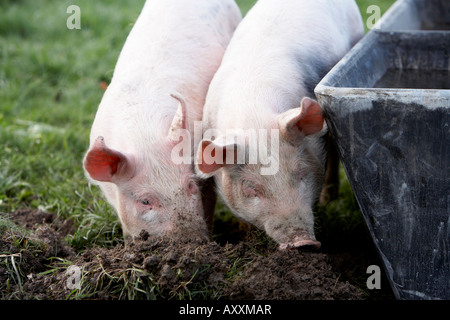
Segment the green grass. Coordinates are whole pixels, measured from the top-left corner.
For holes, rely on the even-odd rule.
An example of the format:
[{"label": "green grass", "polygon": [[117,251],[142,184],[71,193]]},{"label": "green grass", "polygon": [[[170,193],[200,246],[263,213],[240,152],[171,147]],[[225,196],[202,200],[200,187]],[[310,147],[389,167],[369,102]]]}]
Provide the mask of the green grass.
[{"label": "green grass", "polygon": [[97,189],[88,187],[81,165],[82,157],[88,145],[89,130],[103,92],[99,86],[100,80],[109,82],[119,52],[144,1],[121,1],[109,2],[77,1],[81,9],[82,30],[70,30],[66,28],[67,8],[74,1],[58,1],[32,0],[0,3],[0,200],[0,212],[10,212],[22,207],[43,208],[64,217],[73,217],[80,228],[72,240],[77,246],[90,245],[94,242],[114,242],[112,237],[120,236],[120,229],[116,216],[101,198]]},{"label": "green grass", "polygon": [[[81,250],[96,244],[111,247],[122,241],[121,228],[115,213],[103,199],[98,188],[89,186],[83,172],[81,162],[89,140],[89,130],[103,93],[99,85],[101,81],[109,82],[120,50],[142,7],[144,0],[97,1],[83,0],[29,0],[13,1],[0,1],[0,215],[22,208],[39,208],[53,213],[64,218],[72,218],[77,228],[75,234],[67,239],[71,245]],[[341,211],[341,218],[325,228],[342,226],[343,222],[359,213],[350,188],[344,174],[343,191],[339,201],[329,206],[323,217],[330,216],[329,212]],[[77,4],[81,9],[81,30],[70,30],[66,28],[67,6]],[[358,0],[363,16],[367,18],[366,7],[374,3],[379,5],[384,13],[393,1]],[[255,0],[236,0],[244,14],[251,8]],[[0,231],[6,227],[5,219],[0,216]]]}]

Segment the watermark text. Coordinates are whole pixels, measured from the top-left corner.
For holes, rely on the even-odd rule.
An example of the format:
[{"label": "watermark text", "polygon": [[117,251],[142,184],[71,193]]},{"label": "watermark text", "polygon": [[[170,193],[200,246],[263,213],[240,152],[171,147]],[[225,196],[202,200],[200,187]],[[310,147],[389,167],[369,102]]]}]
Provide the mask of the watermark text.
[{"label": "watermark text", "polygon": [[66,23],[66,25],[69,30],[77,29],[81,29],[81,11],[79,6],[75,5],[71,5],[67,7],[66,13],[71,15],[67,18]]}]

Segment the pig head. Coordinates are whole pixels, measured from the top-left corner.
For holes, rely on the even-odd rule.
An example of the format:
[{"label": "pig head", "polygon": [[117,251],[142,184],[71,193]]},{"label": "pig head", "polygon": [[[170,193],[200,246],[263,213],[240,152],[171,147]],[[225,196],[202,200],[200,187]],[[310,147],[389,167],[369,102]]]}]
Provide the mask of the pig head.
[{"label": "pig head", "polygon": [[274,115],[267,119],[259,132],[268,133],[262,135],[250,130],[232,130],[211,140],[203,139],[197,153],[197,169],[202,177],[207,178],[214,176],[217,183],[218,190],[225,202],[235,215],[265,231],[272,238],[280,244],[280,248],[307,246],[319,248],[321,243],[316,240],[314,233],[314,218],[312,208],[319,195],[323,183],[325,167],[324,136],[324,119],[322,111],[316,101],[304,97],[300,107],[291,109],[279,115]]},{"label": "pig head", "polygon": [[[122,224],[124,234],[135,237],[143,230],[147,231],[150,235],[162,235],[175,232],[201,238],[207,235],[202,199],[201,186],[193,174],[191,163],[174,165],[171,155],[171,151],[178,141],[173,134],[176,130],[185,129],[183,104],[179,102],[179,108],[168,130],[156,141],[150,141],[145,132],[146,128],[141,128],[141,134],[135,131],[133,136],[138,135],[144,141],[128,141],[125,148],[113,148],[108,146],[108,142],[102,135],[96,138],[85,156],[83,164],[89,178],[96,184],[100,185],[108,201],[116,210]],[[117,144],[116,139],[109,142]]]}]

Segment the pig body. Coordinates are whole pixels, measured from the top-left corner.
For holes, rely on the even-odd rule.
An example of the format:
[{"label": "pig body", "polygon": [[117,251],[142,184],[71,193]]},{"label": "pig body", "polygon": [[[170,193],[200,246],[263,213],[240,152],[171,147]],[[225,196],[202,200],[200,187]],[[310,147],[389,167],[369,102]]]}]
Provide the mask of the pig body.
[{"label": "pig body", "polygon": [[[357,5],[353,0],[336,1],[332,0],[259,0],[239,25],[228,47],[220,67],[210,85],[204,109],[203,124],[204,138],[198,146],[197,171],[201,177],[214,177],[219,193],[235,215],[260,228],[280,244],[280,248],[307,246],[319,247],[320,243],[315,239],[312,207],[320,193],[325,175],[327,130],[321,108],[313,98],[313,89],[321,79],[363,35],[363,24]],[[251,129],[263,129],[267,131],[267,147],[273,141],[279,150],[269,155],[277,164],[275,173],[262,174],[264,166],[261,161],[250,163],[251,154],[265,154],[267,150],[253,150],[265,144],[257,143],[248,136],[241,138],[242,131]],[[236,163],[236,155],[241,152],[246,155],[244,163]],[[206,134],[211,129],[215,129],[214,138],[209,139]],[[219,153],[223,156],[223,163],[214,160]],[[278,141],[276,135],[271,135],[272,130],[278,133]],[[231,164],[224,159],[235,159]]]},{"label": "pig body", "polygon": [[90,145],[83,162],[87,177],[91,182],[100,186],[108,201],[118,213],[125,235],[135,237],[144,229],[151,235],[160,235],[179,231],[188,235],[207,236],[201,186],[195,177],[193,163],[175,164],[171,158],[171,150],[180,140],[174,133],[178,130],[192,130],[194,121],[200,121],[208,86],[222,59],[226,47],[241,18],[241,13],[233,0],[148,0],[130,33],[117,61],[112,80],[103,97],[91,128]]}]

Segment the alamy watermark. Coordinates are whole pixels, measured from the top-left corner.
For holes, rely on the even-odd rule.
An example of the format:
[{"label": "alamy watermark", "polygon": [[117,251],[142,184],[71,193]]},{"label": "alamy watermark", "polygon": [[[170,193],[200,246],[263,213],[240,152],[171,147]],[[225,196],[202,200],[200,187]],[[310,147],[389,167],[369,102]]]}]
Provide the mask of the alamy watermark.
[{"label": "alamy watermark", "polygon": [[[198,158],[194,156],[194,163],[198,164],[204,161],[209,165],[214,163],[219,165],[226,164],[262,164],[261,171],[261,175],[273,175],[277,173],[279,168],[279,134],[278,130],[251,129],[243,130],[237,133],[235,129],[233,132],[217,133],[214,129],[206,130],[202,138],[201,122],[197,122],[194,127],[194,145],[196,148],[202,139],[211,139],[212,143],[205,148],[203,157]],[[181,140],[173,149],[171,156],[173,162],[177,164],[183,163],[188,164],[192,163],[191,154],[191,135],[189,131],[180,129],[176,131]],[[77,29],[81,29],[81,10],[79,6],[75,5],[69,5],[65,11],[69,15],[66,21],[66,25],[69,30]],[[367,19],[366,23],[367,29],[373,29],[377,24],[381,17],[381,10],[379,6],[375,5],[371,5],[367,7],[366,13],[371,14]],[[211,138],[219,136],[226,138],[218,143]],[[270,149],[267,142],[270,141]]]},{"label": "alamy watermark", "polygon": [[381,271],[379,266],[375,265],[370,265],[367,269],[366,274],[371,274],[368,278],[366,282],[367,288],[371,290],[376,289],[381,289]]},{"label": "alamy watermark", "polygon": [[[71,5],[67,7],[66,13],[71,15],[66,19],[66,25],[69,30],[77,29],[81,29],[81,8],[77,5]],[[371,5],[366,8],[366,13],[371,15],[366,19],[366,26],[369,30],[373,29],[381,18],[381,8],[377,5]]]},{"label": "alamy watermark", "polygon": [[367,18],[366,23],[366,25],[369,30],[376,28],[379,28],[379,26],[376,26],[381,17],[381,10],[379,6],[377,5],[370,5],[369,7],[368,5],[366,12],[368,14],[372,14]]},{"label": "alamy watermark", "polygon": [[66,287],[71,290],[77,289],[80,290],[81,288],[81,268],[75,265],[72,265],[67,268],[65,275],[68,277],[66,281]]},{"label": "alamy watermark", "polygon": [[[258,164],[262,165],[260,170],[262,175],[273,175],[277,173],[279,169],[279,129],[235,129],[222,132],[216,129],[208,129],[203,132],[201,121],[194,121],[194,147],[198,147],[201,141],[209,141],[210,143],[201,151],[203,156],[199,157],[194,156],[194,164],[203,164],[210,165],[215,164],[219,165],[228,164]],[[191,133],[185,129],[179,129],[174,131],[173,135],[179,138],[177,144],[172,148],[171,157],[172,162],[176,164],[191,164],[192,160]]]},{"label": "alamy watermark", "polygon": [[67,18],[66,23],[66,25],[69,30],[76,29],[81,29],[81,10],[79,6],[75,5],[71,5],[67,7],[66,13],[71,15]]}]

